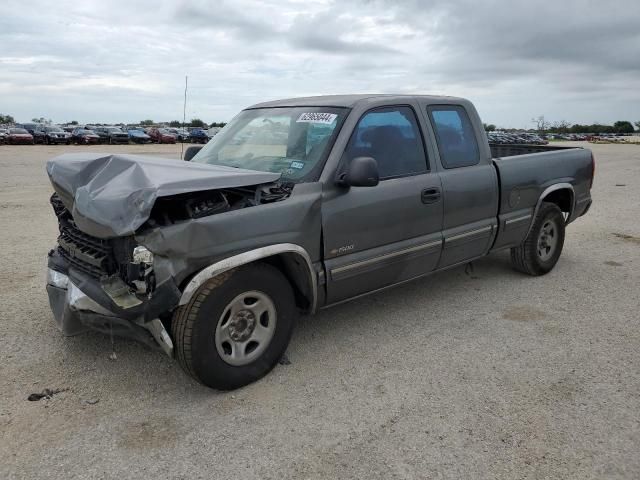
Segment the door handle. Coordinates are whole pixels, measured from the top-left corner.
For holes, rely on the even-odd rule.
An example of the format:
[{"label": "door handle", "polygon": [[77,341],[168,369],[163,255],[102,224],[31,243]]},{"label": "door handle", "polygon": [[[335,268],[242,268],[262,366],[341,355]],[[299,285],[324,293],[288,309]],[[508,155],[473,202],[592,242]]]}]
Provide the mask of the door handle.
[{"label": "door handle", "polygon": [[441,196],[440,188],[428,188],[421,191],[421,199],[422,203],[427,204],[434,203],[440,200]]}]

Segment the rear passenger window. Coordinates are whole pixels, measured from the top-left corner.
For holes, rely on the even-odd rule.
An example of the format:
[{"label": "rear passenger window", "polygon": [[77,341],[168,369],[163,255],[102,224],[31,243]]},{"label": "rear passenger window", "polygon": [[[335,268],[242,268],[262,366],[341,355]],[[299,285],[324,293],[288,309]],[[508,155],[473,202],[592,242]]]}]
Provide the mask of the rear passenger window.
[{"label": "rear passenger window", "polygon": [[443,166],[448,169],[476,165],[479,161],[479,150],[476,137],[470,119],[462,106],[436,106],[428,108],[436,135],[437,144]]},{"label": "rear passenger window", "polygon": [[347,161],[360,156],[373,157],[377,162],[381,179],[412,175],[426,172],[427,168],[422,139],[414,112],[410,107],[400,106],[380,108],[367,112],[360,120],[353,134],[345,151]]}]

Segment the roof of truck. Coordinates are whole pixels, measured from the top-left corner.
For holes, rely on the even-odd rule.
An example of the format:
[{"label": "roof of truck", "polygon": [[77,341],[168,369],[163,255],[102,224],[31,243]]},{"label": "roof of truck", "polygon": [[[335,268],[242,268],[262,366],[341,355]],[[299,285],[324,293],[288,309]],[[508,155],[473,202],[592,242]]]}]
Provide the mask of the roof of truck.
[{"label": "roof of truck", "polygon": [[430,103],[436,103],[445,101],[448,103],[455,100],[464,101],[460,98],[447,96],[419,95],[374,94],[351,94],[347,95],[328,95],[293,98],[270,101],[252,105],[249,109],[256,108],[281,107],[287,106],[292,107],[304,106],[343,107],[351,108],[357,103],[362,101],[378,99],[398,100],[398,101],[417,98],[426,100]]}]

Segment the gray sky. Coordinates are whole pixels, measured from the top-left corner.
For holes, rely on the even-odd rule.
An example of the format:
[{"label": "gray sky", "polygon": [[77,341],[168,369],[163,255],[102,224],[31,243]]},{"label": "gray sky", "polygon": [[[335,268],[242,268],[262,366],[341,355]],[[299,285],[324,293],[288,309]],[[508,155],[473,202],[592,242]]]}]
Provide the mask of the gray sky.
[{"label": "gray sky", "polygon": [[549,119],[583,123],[640,120],[640,0],[608,2],[582,0],[497,2],[481,0],[333,1],[326,0],[200,1],[28,1],[3,0],[0,22],[0,111],[23,121],[42,116],[58,121],[105,122],[182,119],[184,76],[189,75],[187,119],[198,117],[208,122],[229,120],[239,109],[259,101],[294,96],[342,93],[418,93],[463,96],[474,101],[484,121],[502,126],[532,127],[531,118],[543,114]]}]

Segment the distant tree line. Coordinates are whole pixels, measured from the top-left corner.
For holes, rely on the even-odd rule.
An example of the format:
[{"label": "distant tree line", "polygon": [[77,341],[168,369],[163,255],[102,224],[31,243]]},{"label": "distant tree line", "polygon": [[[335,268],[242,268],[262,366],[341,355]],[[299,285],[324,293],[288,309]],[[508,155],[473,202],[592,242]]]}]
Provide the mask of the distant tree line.
[{"label": "distant tree line", "polygon": [[[571,124],[570,122],[563,120],[551,122],[545,119],[544,114],[531,120],[536,126],[536,130],[540,133],[596,133],[594,134],[610,133],[621,134],[634,132],[634,127],[631,122],[622,120],[616,121],[613,125],[609,125],[597,123],[591,124]],[[634,123],[640,131],[640,120]]]},{"label": "distant tree line", "polygon": [[[227,124],[224,122],[215,122],[208,124],[202,120],[198,118],[194,118],[188,122],[184,123],[178,120],[173,120],[168,123],[169,127],[176,128],[182,127],[183,125],[186,127],[196,127],[203,128],[218,127],[222,127]],[[147,126],[153,125],[156,123],[152,120],[149,119],[140,121],[140,125]]]}]

